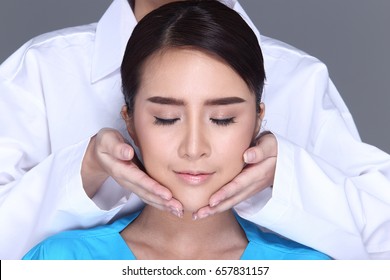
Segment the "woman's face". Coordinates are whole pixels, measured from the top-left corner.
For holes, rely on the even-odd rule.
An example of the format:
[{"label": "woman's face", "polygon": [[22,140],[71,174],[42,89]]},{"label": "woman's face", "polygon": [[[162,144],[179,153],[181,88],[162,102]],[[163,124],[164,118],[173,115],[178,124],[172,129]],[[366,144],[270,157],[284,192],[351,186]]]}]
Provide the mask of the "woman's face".
[{"label": "woman's face", "polygon": [[257,134],[261,120],[261,114],[257,113],[255,96],[238,74],[223,62],[200,51],[188,49],[172,49],[150,57],[144,67],[139,90],[135,99],[133,116],[126,120],[129,132],[140,149],[147,174],[171,190],[174,197],[182,203],[185,211],[194,211],[208,204],[210,196],[225,184],[232,180],[244,167],[243,154]]}]

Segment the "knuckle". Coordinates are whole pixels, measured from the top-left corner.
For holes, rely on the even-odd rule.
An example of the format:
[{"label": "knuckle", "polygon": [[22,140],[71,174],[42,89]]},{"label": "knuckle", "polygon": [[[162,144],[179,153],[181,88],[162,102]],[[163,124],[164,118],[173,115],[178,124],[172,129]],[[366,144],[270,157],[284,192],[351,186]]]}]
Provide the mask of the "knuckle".
[{"label": "knuckle", "polygon": [[240,189],[242,184],[241,183],[239,178],[235,178],[228,185],[221,189],[222,193],[226,196],[224,197],[230,197],[234,194]]},{"label": "knuckle", "polygon": [[111,163],[110,163],[107,165],[110,170],[110,173],[112,177],[116,179],[123,180],[124,178],[121,164],[115,161]]},{"label": "knuckle", "polygon": [[162,199],[159,198],[159,197],[152,193],[144,189],[142,189],[142,197],[151,203],[151,202],[158,205],[162,206],[163,204]]}]

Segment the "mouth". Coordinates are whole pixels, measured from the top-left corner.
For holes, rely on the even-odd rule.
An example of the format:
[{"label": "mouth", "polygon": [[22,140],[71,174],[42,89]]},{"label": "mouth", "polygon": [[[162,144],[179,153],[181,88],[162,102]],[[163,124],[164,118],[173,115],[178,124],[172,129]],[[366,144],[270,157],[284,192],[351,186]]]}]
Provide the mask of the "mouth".
[{"label": "mouth", "polygon": [[180,180],[189,185],[197,186],[205,183],[211,178],[214,173],[214,172],[193,171],[182,171],[178,172],[176,171],[175,173],[178,177]]}]

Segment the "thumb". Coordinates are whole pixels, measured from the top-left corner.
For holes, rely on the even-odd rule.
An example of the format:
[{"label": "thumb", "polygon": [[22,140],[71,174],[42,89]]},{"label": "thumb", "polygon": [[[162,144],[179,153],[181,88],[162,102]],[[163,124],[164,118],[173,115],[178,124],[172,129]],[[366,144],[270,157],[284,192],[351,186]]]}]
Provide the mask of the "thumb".
[{"label": "thumb", "polygon": [[274,157],[277,156],[277,143],[276,139],[274,135],[270,133],[267,133],[259,138],[256,143],[256,145],[247,149],[244,154],[244,161],[249,164],[258,163],[270,157]]},{"label": "thumb", "polygon": [[260,160],[257,159],[262,156],[260,154],[259,156],[257,150],[258,148],[256,147],[252,147],[248,149],[244,152],[243,158],[244,156],[244,162],[248,164],[255,163],[256,163]]},{"label": "thumb", "polygon": [[117,149],[117,159],[125,161],[129,161],[133,159],[134,155],[134,150],[131,146],[131,145],[124,143],[120,143],[122,144],[118,144]]},{"label": "thumb", "polygon": [[109,154],[111,149],[111,156],[112,156],[117,159],[123,161],[129,161],[133,159],[134,155],[134,150],[132,146],[126,142],[125,138],[117,131],[115,130],[107,130],[107,131],[104,143]]}]

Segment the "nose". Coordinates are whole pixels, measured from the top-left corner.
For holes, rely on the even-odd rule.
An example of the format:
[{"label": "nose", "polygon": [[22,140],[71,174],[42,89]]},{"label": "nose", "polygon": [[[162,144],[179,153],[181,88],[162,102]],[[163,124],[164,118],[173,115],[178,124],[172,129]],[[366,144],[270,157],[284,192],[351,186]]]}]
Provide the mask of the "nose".
[{"label": "nose", "polygon": [[178,153],[180,157],[185,158],[189,160],[196,160],[210,156],[211,151],[210,140],[210,135],[208,135],[207,130],[203,128],[200,122],[190,122],[192,123],[187,123],[182,133],[181,138],[179,149]]}]

